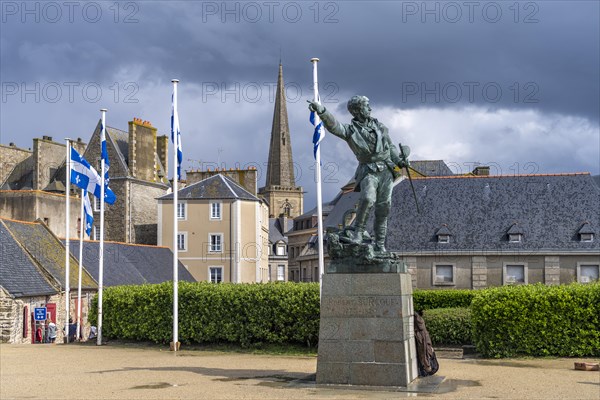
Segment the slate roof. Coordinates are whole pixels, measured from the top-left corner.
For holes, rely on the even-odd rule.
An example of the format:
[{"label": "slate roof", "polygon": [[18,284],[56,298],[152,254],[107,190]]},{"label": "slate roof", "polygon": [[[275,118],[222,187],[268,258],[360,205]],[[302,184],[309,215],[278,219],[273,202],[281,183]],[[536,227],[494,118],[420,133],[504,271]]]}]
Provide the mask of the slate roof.
[{"label": "slate roof", "polygon": [[[188,199],[235,199],[255,201],[259,201],[259,199],[230,178],[221,174],[217,174],[188,186],[178,191],[178,196],[179,200]],[[158,198],[161,200],[173,199],[173,194],[171,193]]]},{"label": "slate roof", "polygon": [[293,228],[293,219],[287,219],[287,226],[285,227],[282,226],[280,218],[269,218],[269,243],[275,243],[279,241],[283,241],[288,244],[288,239],[284,232],[287,232]]},{"label": "slate roof", "polygon": [[0,263],[1,267],[0,272],[0,284],[12,297],[25,297],[43,295],[52,295],[58,293],[59,284],[51,277],[43,272],[34,260],[29,254],[18,242],[9,230],[4,220],[0,220]]},{"label": "slate roof", "polygon": [[[600,222],[600,189],[593,183],[590,174],[577,174],[497,176],[462,176],[413,179],[422,214],[417,214],[410,186],[406,179],[394,188],[386,248],[391,251],[526,251],[561,250],[600,253],[600,240],[581,242],[578,233],[584,222],[588,221],[598,237]],[[515,221],[524,232],[522,243],[512,243],[508,241],[507,232]],[[450,243],[442,244],[437,242],[436,233],[442,224],[446,224],[453,235]]]},{"label": "slate roof", "polygon": [[[173,280],[173,254],[170,249],[164,247],[141,245],[134,245],[112,242],[104,242],[104,257],[103,282],[104,286],[134,285],[145,284],[155,284]],[[83,241],[83,265],[97,281],[99,278],[99,241]],[[179,281],[197,282],[187,270],[179,261],[178,276]],[[70,243],[71,253],[78,261],[79,255],[79,241]]]},{"label": "slate roof", "polygon": [[324,228],[331,227],[337,228],[339,224],[343,224],[343,215],[347,210],[354,209],[360,197],[360,192],[356,192],[352,191],[338,196],[334,199],[335,203],[331,210],[328,214],[324,221]]},{"label": "slate roof", "polygon": [[425,176],[429,177],[446,176],[450,176],[455,175],[452,171],[443,160],[418,160],[414,161],[410,161],[410,167]]},{"label": "slate roof", "polygon": [[593,180],[597,187],[600,188],[600,175],[596,175],[592,177]]},{"label": "slate roof", "polygon": [[[2,223],[10,232],[12,236],[27,252],[31,258],[59,284],[61,289],[64,290],[65,284],[65,248],[59,239],[41,222],[25,222],[6,219],[1,219]],[[78,262],[74,257],[70,257],[70,262],[69,277],[70,281],[69,284],[71,289],[76,289],[78,285]],[[82,277],[82,289],[97,289],[97,282],[84,270]]]}]

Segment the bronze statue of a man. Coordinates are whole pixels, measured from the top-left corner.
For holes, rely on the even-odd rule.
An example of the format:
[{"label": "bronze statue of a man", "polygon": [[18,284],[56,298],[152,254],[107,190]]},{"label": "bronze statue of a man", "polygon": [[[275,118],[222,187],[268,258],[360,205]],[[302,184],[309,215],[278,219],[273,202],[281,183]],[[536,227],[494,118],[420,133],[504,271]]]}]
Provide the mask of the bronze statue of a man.
[{"label": "bronze statue of a man", "polygon": [[371,109],[369,105],[369,99],[364,96],[354,96],[347,102],[347,107],[353,118],[350,124],[342,124],[318,102],[309,101],[309,109],[317,113],[328,131],[346,141],[359,162],[355,175],[355,190],[361,193],[355,220],[355,241],[361,244],[366,233],[366,225],[370,210],[374,207],[375,211],[374,231],[375,235],[375,251],[386,252],[385,243],[388,217],[391,206],[391,197],[394,180],[400,176],[400,170],[395,167],[403,168],[409,162],[401,156],[389,137],[387,127],[374,118],[370,116]]}]

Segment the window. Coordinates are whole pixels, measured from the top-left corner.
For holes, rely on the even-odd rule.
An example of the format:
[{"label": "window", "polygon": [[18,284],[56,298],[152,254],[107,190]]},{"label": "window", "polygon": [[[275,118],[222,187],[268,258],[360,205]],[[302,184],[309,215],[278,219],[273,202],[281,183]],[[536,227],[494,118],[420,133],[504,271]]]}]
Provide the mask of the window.
[{"label": "window", "polygon": [[177,218],[180,220],[185,220],[186,218],[186,208],[187,210],[186,203],[184,202],[178,202],[177,207]]},{"label": "window", "polygon": [[218,266],[218,267],[211,266],[210,268],[209,266],[209,281],[212,283],[221,283],[223,279],[223,267]]},{"label": "window", "polygon": [[276,248],[276,253],[278,256],[282,256],[286,255],[286,248],[285,244],[278,244]]},{"label": "window", "polygon": [[209,234],[209,252],[222,252],[222,234]]},{"label": "window", "polygon": [[93,196],[93,207],[94,211],[99,212],[101,207],[100,202],[100,201],[97,197]]},{"label": "window", "polygon": [[588,283],[593,282],[599,280],[600,276],[600,265],[596,264],[584,263],[579,262],[577,265],[577,281],[581,283]]},{"label": "window", "polygon": [[518,233],[514,234],[509,234],[509,242],[514,243],[520,243],[522,240],[522,234]]},{"label": "window", "polygon": [[98,226],[93,226],[92,239],[95,240],[99,240],[100,238],[100,230]]},{"label": "window", "polygon": [[219,220],[223,219],[222,218],[221,208],[222,203],[220,202],[211,202],[210,205],[210,219]]},{"label": "window", "polygon": [[278,265],[277,268],[277,281],[284,281],[285,279],[285,266],[283,265]]},{"label": "window", "polygon": [[583,242],[592,242],[594,238],[594,234],[592,233],[581,233],[580,236],[580,240]]},{"label": "window", "polygon": [[441,235],[438,235],[438,243],[449,243],[450,239],[450,235],[443,234],[439,234]]},{"label": "window", "polygon": [[273,279],[271,279],[272,275],[272,266],[270,263],[268,266],[268,280],[269,282]]},{"label": "window", "polygon": [[432,285],[455,285],[455,278],[456,266],[453,264],[440,264],[434,263],[432,270]]},{"label": "window", "polygon": [[504,263],[503,270],[503,284],[528,284],[528,271],[526,263],[518,264]]},{"label": "window", "polygon": [[182,232],[177,234],[177,250],[180,251],[187,251],[187,232]]}]

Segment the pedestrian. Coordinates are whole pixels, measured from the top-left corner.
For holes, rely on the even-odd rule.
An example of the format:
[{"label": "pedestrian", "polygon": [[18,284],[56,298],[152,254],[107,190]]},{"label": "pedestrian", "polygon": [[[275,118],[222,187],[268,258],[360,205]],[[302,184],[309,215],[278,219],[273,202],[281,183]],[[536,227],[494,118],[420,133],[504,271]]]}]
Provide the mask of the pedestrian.
[{"label": "pedestrian", "polygon": [[49,343],[55,343],[57,335],[57,328],[56,324],[53,321],[49,320],[48,321],[47,334]]}]

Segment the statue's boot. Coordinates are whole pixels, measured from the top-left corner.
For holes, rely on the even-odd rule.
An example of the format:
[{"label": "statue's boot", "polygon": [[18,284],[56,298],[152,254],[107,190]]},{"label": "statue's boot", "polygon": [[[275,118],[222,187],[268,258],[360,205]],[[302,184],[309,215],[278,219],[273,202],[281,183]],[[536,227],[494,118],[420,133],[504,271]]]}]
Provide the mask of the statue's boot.
[{"label": "statue's boot", "polygon": [[387,252],[385,247],[385,243],[387,231],[387,218],[383,218],[376,215],[375,220],[375,251],[380,252]]},{"label": "statue's boot", "polygon": [[364,239],[370,237],[366,231],[366,223],[368,218],[370,207],[369,203],[366,201],[360,201],[357,209],[355,223],[355,233],[354,242],[360,244],[362,243]]}]

